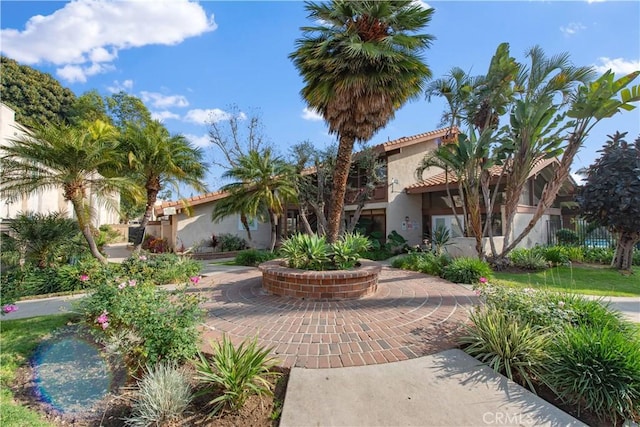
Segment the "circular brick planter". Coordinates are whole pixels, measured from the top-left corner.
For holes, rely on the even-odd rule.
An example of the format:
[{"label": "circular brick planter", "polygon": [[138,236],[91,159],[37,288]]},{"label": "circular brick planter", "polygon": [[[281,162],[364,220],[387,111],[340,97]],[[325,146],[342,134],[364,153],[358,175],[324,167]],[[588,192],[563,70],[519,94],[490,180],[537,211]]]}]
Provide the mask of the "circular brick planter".
[{"label": "circular brick planter", "polygon": [[377,262],[366,260],[360,260],[360,266],[350,270],[312,271],[289,268],[285,265],[283,260],[273,260],[260,264],[259,268],[263,275],[262,286],[267,292],[275,295],[311,299],[335,300],[340,299],[355,299],[376,293],[378,277],[382,266]]}]

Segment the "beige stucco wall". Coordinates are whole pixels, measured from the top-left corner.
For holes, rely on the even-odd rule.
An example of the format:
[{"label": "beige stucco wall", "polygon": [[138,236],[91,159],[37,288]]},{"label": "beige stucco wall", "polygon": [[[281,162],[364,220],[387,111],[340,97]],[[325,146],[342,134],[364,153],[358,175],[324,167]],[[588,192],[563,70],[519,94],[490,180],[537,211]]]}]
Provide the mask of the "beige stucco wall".
[{"label": "beige stucco wall", "polygon": [[[232,215],[224,218],[219,222],[211,222],[211,215],[213,206],[213,202],[199,205],[192,208],[192,215],[188,216],[183,213],[177,214],[177,246],[183,243],[186,248],[192,247],[205,239],[209,240],[213,234],[218,234],[225,233],[234,234],[247,240],[247,235],[245,230],[238,226],[239,220],[239,215]],[[265,248],[269,247],[271,239],[270,224],[258,222],[258,230],[251,230],[252,238],[250,246],[257,248]]]},{"label": "beige stucco wall", "polygon": [[[390,184],[396,180],[399,184],[389,185],[388,190],[387,221],[387,234],[394,230],[407,239],[410,245],[422,244],[423,239],[422,210],[422,198],[420,194],[405,194],[404,188],[417,182],[415,171],[427,152],[436,149],[436,140],[432,140],[401,148],[399,153],[388,156],[388,179]],[[432,168],[424,172],[423,179],[440,173],[440,169]],[[409,222],[405,221],[408,216]]]},{"label": "beige stucco wall", "polygon": [[[70,202],[66,202],[63,197],[61,189],[49,189],[47,190],[39,191],[9,202],[8,200],[0,198],[0,218],[14,218],[19,214],[27,211],[45,214],[56,211],[66,212],[69,218],[73,218],[73,210]],[[3,146],[10,144],[10,140],[20,138],[26,134],[19,124],[15,120],[15,113],[11,108],[0,102],[0,145]],[[117,224],[119,221],[119,216],[115,210],[103,205],[99,205],[95,199],[91,200],[95,210],[94,223],[95,227],[104,224]],[[116,201],[116,205],[119,201],[119,195],[115,193],[113,197]]]},{"label": "beige stucco wall", "polygon": [[[530,248],[537,245],[547,245],[547,222],[550,218],[550,216],[545,214],[539,220],[530,232],[516,247],[521,247]],[[511,241],[521,233],[529,223],[534,214],[527,213],[516,213],[514,220],[513,231],[511,234]]]}]

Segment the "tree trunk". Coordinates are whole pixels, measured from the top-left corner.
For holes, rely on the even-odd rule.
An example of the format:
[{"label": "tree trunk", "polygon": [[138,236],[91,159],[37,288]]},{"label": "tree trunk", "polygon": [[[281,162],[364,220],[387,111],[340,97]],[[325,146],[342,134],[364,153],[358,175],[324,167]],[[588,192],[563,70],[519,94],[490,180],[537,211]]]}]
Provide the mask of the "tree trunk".
[{"label": "tree trunk", "polygon": [[618,270],[631,271],[632,265],[634,247],[640,240],[640,233],[636,233],[622,232],[618,241],[615,255],[612,261],[611,267],[618,269]]},{"label": "tree trunk", "polygon": [[269,214],[271,229],[271,236],[270,251],[272,252],[274,251],[277,239],[277,220],[278,216],[276,214],[273,210],[269,209]]},{"label": "tree trunk", "polygon": [[346,186],[351,164],[352,151],[354,146],[355,138],[347,135],[341,135],[337,154],[336,165],[333,176],[333,188],[331,198],[331,206],[329,211],[327,239],[328,243],[333,243],[337,241],[341,226],[342,213],[344,206],[344,199],[346,191]]},{"label": "tree trunk", "polygon": [[[139,228],[142,236],[144,237],[144,231],[150,220],[155,204],[157,200],[157,196],[161,188],[160,181],[158,177],[154,177],[147,180],[146,186],[147,200],[145,211],[141,222]],[[138,250],[141,248],[144,238],[136,245],[135,249]]]},{"label": "tree trunk", "polygon": [[81,199],[75,198],[71,200],[72,204],[80,229],[88,244],[91,254],[103,264],[107,264],[108,260],[101,254],[96,244],[92,231],[90,218],[86,217],[83,200]]},{"label": "tree trunk", "polygon": [[300,217],[303,224],[304,228],[306,234],[313,234],[313,231],[307,217],[307,210],[306,206],[300,206]]},{"label": "tree trunk", "polygon": [[244,213],[240,213],[240,219],[244,229],[245,229],[250,247],[254,246],[253,245],[252,241],[252,237],[249,223],[247,217]]},{"label": "tree trunk", "polygon": [[470,227],[475,237],[477,254],[479,259],[483,259],[484,255],[482,227],[481,215],[479,210],[480,204],[479,199],[479,195],[474,192],[467,195],[466,199],[469,204],[468,208]]},{"label": "tree trunk", "polygon": [[581,146],[585,133],[586,123],[582,123],[576,131],[572,133],[559,164],[554,172],[553,178],[545,186],[533,217],[523,231],[509,245],[505,245],[499,257],[504,258],[522,239],[528,235],[548,208],[552,205],[562,185],[569,176],[570,168],[574,158]]}]

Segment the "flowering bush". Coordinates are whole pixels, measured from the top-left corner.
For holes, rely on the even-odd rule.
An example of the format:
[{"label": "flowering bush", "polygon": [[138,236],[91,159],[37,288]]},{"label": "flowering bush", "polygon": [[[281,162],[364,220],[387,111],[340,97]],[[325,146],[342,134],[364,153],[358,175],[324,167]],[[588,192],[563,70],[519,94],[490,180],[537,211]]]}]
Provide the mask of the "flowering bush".
[{"label": "flowering bush", "polygon": [[18,310],[18,307],[14,304],[7,304],[3,306],[2,307],[2,311],[1,311],[3,315],[6,314],[10,314],[8,313],[14,312]]},{"label": "flowering bush", "polygon": [[199,307],[199,297],[186,293],[183,288],[170,292],[160,290],[149,282],[126,278],[120,278],[116,280],[106,281],[97,286],[93,292],[79,303],[79,310],[99,341],[105,344],[106,348],[124,355],[130,368],[137,369],[147,363],[154,364],[161,360],[183,361],[196,355],[199,334],[197,326],[201,320],[203,312]]}]

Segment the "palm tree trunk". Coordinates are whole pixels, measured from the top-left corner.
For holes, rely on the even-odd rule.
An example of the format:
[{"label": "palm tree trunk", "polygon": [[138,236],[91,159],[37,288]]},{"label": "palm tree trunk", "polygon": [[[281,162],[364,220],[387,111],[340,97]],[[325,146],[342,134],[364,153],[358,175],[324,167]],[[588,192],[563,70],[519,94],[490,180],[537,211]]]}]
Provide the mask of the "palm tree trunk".
[{"label": "palm tree trunk", "polygon": [[352,151],[354,146],[355,138],[348,135],[340,135],[340,140],[337,154],[336,165],[333,176],[333,188],[331,198],[331,204],[329,212],[328,224],[327,241],[332,243],[337,241],[341,227],[342,212],[344,207],[344,199],[346,191],[346,186],[351,164]]},{"label": "palm tree trunk", "polygon": [[620,270],[631,271],[634,247],[637,242],[640,241],[640,233],[634,233],[625,232],[621,233],[617,244],[615,256],[612,261],[611,267]]},{"label": "palm tree trunk", "polygon": [[87,218],[85,213],[83,200],[79,198],[73,198],[71,201],[80,229],[88,244],[91,254],[103,264],[107,264],[108,260],[101,254],[95,242],[91,227],[91,223],[90,218]]},{"label": "palm tree trunk", "polygon": [[277,239],[277,216],[275,212],[273,210],[269,209],[269,213],[271,229],[271,236],[270,251],[272,252],[274,251]]},{"label": "palm tree trunk", "polygon": [[[160,183],[158,178],[154,179],[149,179],[146,184],[147,200],[145,211],[141,222],[139,228],[142,236],[144,237],[144,231],[150,220],[155,204],[157,200],[157,196],[161,188]],[[140,249],[143,241],[143,238],[136,246],[135,249],[138,250]]]}]

